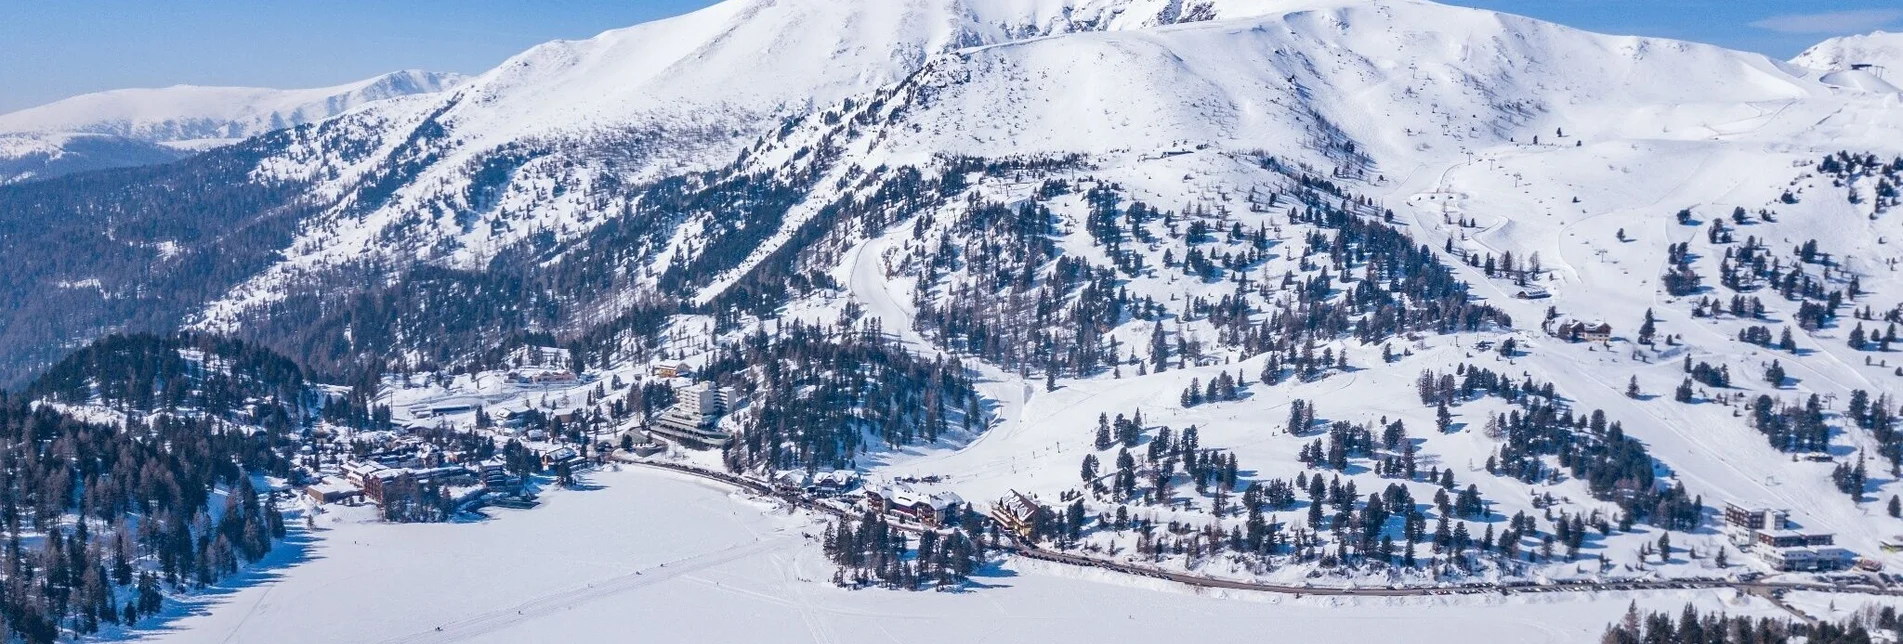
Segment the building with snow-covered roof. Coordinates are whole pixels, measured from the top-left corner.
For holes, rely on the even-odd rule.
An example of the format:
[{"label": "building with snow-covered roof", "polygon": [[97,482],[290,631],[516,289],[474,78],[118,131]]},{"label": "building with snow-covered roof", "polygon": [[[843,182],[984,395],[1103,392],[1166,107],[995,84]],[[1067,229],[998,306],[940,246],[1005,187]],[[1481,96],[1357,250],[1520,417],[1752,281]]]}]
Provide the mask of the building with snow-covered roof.
[{"label": "building with snow-covered roof", "polygon": [[1020,538],[1029,538],[1032,533],[1034,518],[1040,507],[1036,501],[1013,489],[1008,495],[993,504],[990,514],[993,519],[1013,534]]},{"label": "building with snow-covered roof", "polygon": [[791,470],[779,474],[772,479],[775,487],[781,491],[789,493],[795,492],[815,496],[836,496],[843,494],[859,484],[860,478],[858,474],[850,470],[835,470],[824,472],[807,472],[803,470]]},{"label": "building with snow-covered roof", "polygon": [[346,481],[359,487],[363,487],[368,479],[375,473],[389,469],[389,468],[377,462],[358,460],[352,460],[342,464],[341,469]]},{"label": "building with snow-covered roof", "polygon": [[876,512],[893,516],[903,521],[911,521],[926,526],[938,526],[950,512],[963,503],[963,499],[951,492],[923,492],[902,484],[866,489],[866,502]]},{"label": "building with snow-covered roof", "polygon": [[685,362],[676,360],[677,361],[664,361],[656,363],[651,369],[651,374],[659,378],[673,378],[685,375],[690,372],[690,368]]},{"label": "building with snow-covered roof", "polygon": [[477,472],[485,487],[495,489],[509,486],[510,478],[506,470],[506,462],[500,457],[492,457],[477,464]]},{"label": "building with snow-covered roof", "polygon": [[1781,572],[1817,572],[1845,570],[1857,565],[1857,554],[1844,548],[1828,547],[1815,548],[1809,547],[1786,547],[1784,548],[1765,548],[1758,551],[1758,556],[1768,567]]},{"label": "building with snow-covered roof", "polygon": [[814,477],[811,483],[810,492],[820,496],[835,496],[846,493],[859,484],[860,478],[857,473],[849,470],[835,470]]},{"label": "building with snow-covered roof", "polygon": [[312,502],[319,504],[326,504],[342,502],[361,496],[362,492],[357,488],[340,481],[331,481],[327,480],[307,486],[305,492]]},{"label": "building with snow-covered roof", "polygon": [[1589,322],[1566,318],[1556,318],[1542,322],[1542,327],[1548,334],[1569,342],[1583,341],[1600,343],[1609,342],[1612,338],[1614,329],[1610,324],[1597,320]]}]

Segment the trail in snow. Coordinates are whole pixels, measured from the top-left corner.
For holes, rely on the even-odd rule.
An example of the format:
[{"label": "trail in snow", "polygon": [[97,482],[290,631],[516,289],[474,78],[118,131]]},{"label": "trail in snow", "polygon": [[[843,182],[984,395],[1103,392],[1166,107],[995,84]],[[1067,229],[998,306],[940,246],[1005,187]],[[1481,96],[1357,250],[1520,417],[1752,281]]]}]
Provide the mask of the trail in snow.
[{"label": "trail in snow", "polygon": [[781,548],[789,536],[759,538],[752,543],[735,546],[673,561],[617,577],[542,596],[522,603],[447,623],[433,630],[383,640],[383,644],[421,644],[462,641],[593,602],[600,601],[631,590],[662,583],[670,579]]}]

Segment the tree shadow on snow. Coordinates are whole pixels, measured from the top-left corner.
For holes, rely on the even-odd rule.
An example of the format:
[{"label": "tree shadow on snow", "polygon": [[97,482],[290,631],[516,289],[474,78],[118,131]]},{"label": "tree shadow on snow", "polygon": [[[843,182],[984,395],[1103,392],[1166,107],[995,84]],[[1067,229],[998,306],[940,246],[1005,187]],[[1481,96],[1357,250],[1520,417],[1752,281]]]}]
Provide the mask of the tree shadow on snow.
[{"label": "tree shadow on snow", "polygon": [[[291,569],[322,558],[314,554],[314,545],[318,540],[309,530],[299,526],[287,526],[287,534],[265,557],[234,574],[205,588],[189,591],[182,595],[168,595],[161,611],[130,626],[121,625],[104,628],[97,634],[86,639],[121,642],[148,641],[169,633],[182,632],[179,622],[190,617],[207,615],[243,590],[277,582]],[[260,596],[258,605],[251,607],[253,612],[271,606]],[[294,606],[285,605],[286,609],[296,610]]]}]

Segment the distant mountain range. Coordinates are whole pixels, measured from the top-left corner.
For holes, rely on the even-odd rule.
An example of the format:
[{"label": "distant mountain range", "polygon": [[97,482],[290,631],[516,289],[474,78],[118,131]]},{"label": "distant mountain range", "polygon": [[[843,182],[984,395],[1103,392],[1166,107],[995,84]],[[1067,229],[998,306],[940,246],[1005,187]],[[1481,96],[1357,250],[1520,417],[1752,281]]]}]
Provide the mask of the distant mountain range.
[{"label": "distant mountain range", "polygon": [[151,89],[122,89],[77,96],[40,106],[0,115],[0,183],[39,179],[92,170],[159,163],[268,132],[323,120],[377,101],[438,92],[461,83],[465,77],[451,73],[401,71],[335,87],[289,90],[259,88],[182,86]]}]

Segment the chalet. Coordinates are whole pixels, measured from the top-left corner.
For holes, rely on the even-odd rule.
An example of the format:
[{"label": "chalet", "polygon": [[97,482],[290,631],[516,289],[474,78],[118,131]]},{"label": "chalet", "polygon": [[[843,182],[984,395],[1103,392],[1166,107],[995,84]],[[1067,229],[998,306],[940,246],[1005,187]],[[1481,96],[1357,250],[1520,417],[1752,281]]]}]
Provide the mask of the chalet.
[{"label": "chalet", "polygon": [[1020,539],[1029,539],[1032,535],[1035,517],[1040,507],[1036,502],[1023,494],[1012,490],[1008,496],[994,503],[989,514],[1001,526]]},{"label": "chalet", "polygon": [[849,491],[861,481],[857,473],[847,470],[835,470],[822,473],[813,473],[800,470],[793,470],[779,474],[772,481],[776,491],[786,494],[798,493],[818,497],[828,497],[841,495]]},{"label": "chalet", "polygon": [[1603,343],[1608,342],[1612,339],[1613,327],[1607,323],[1601,322],[1587,324],[1580,330],[1579,337],[1588,342]]},{"label": "chalet", "polygon": [[565,465],[572,471],[582,469],[587,463],[576,450],[570,447],[562,446],[549,449],[539,450],[542,467],[546,470],[553,470]]},{"label": "chalet", "polygon": [[529,410],[523,410],[503,409],[496,412],[493,418],[503,426],[509,428],[520,428],[527,424],[530,419],[530,414]]},{"label": "chalet", "polygon": [[859,484],[860,479],[857,473],[847,470],[836,470],[814,477],[809,488],[809,493],[819,496],[837,496],[846,493]]},{"label": "chalet", "polygon": [[689,372],[689,367],[685,362],[677,361],[664,361],[653,365],[651,372],[653,376],[660,378],[673,378],[685,375]]},{"label": "chalet", "polygon": [[963,503],[962,499],[950,492],[924,493],[903,485],[873,489],[867,489],[866,502],[876,512],[889,515],[903,522],[912,522],[929,527],[939,526],[949,512]]},{"label": "chalet", "polygon": [[772,478],[772,486],[775,492],[782,494],[791,494],[801,491],[805,486],[810,475],[797,471],[786,471]]},{"label": "chalet", "polygon": [[1599,321],[1585,322],[1561,318],[1544,322],[1542,326],[1551,335],[1569,342],[1585,341],[1590,342],[1608,342],[1612,337],[1613,328],[1608,324]]},{"label": "chalet", "polygon": [[1544,288],[1532,286],[1528,286],[1520,289],[1514,294],[1514,298],[1527,300],[1544,299],[1551,297],[1550,292]]},{"label": "chalet", "polygon": [[501,488],[509,486],[511,477],[507,474],[505,461],[499,457],[493,457],[477,464],[477,473],[484,485],[489,488]]},{"label": "chalet", "polygon": [[574,373],[565,371],[547,371],[533,374],[527,378],[527,383],[539,385],[559,385],[576,383],[580,380]]}]

